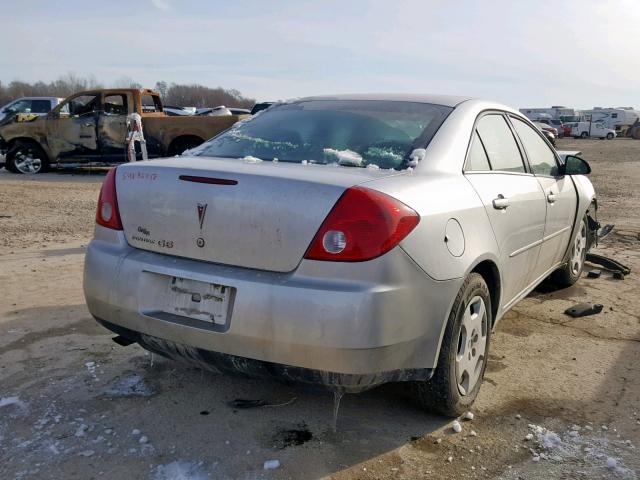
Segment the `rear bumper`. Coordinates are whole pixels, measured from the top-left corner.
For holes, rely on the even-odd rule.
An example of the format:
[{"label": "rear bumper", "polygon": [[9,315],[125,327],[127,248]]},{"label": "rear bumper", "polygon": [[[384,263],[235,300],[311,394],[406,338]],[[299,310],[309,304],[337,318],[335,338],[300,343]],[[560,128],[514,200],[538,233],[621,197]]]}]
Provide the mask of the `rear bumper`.
[{"label": "rear bumper", "polygon": [[[461,284],[461,280],[436,281],[427,276],[399,247],[373,261],[352,264],[328,262],[305,261],[292,273],[275,273],[219,265],[164,255],[132,248],[126,243],[123,234],[96,226],[96,237],[89,246],[85,262],[84,291],[91,314],[116,332],[113,326],[135,333],[137,340],[146,347],[172,357],[186,358],[224,370],[227,364],[237,370],[262,374],[269,372],[282,377],[355,389],[361,389],[390,381],[427,379],[435,367],[441,338],[450,307]],[[181,317],[157,313],[168,283],[172,277],[186,278],[235,288],[235,295],[227,324],[215,327]]]}]

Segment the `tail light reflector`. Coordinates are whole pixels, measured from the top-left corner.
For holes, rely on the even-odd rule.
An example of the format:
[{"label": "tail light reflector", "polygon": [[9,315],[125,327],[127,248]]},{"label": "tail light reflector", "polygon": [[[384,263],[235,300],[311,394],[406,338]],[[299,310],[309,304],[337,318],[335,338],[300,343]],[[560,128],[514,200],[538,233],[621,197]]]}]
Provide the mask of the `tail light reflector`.
[{"label": "tail light reflector", "polygon": [[118,207],[116,191],[116,176],[117,166],[108,172],[100,190],[96,215],[96,223],[104,227],[116,230],[123,230]]},{"label": "tail light reflector", "polygon": [[392,249],[410,233],[419,223],[420,217],[415,211],[400,201],[380,192],[360,187],[352,187],[346,190],[332,209],[316,234],[305,255],[306,259],[329,261],[356,262],[369,260],[380,256]]}]

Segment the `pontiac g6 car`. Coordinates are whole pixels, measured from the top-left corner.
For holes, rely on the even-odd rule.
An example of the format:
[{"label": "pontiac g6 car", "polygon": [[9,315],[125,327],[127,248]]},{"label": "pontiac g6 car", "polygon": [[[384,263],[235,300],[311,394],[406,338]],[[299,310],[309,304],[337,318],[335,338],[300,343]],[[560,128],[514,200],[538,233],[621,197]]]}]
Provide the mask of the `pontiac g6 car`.
[{"label": "pontiac g6 car", "polygon": [[410,382],[420,405],[453,417],[468,408],[478,394],[487,362],[491,333],[502,316],[550,274],[559,284],[570,285],[578,280],[593,234],[594,189],[588,179],[589,165],[577,156],[567,156],[563,161],[531,122],[512,108],[486,101],[445,96],[357,95],[309,98],[276,105],[218,135],[182,157],[125,164],[109,171],[100,193],[95,232],[86,256],[84,287],[88,309],[101,324],[117,334],[119,344],[134,343],[173,359],[186,359],[214,369],[321,384],[352,393],[387,382]]}]

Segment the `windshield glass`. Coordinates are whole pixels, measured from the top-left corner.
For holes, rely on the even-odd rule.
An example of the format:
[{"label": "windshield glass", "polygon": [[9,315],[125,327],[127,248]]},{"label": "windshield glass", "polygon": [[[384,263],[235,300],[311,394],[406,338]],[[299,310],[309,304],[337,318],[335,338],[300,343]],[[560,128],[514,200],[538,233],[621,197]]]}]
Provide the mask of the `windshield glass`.
[{"label": "windshield glass", "polygon": [[191,151],[190,155],[234,158],[255,161],[262,160],[301,163],[337,164],[346,166],[401,169],[407,167],[409,155],[413,149],[425,147],[453,108],[438,105],[400,101],[340,100],[311,100],[274,106],[245,121],[237,123],[230,129]]}]

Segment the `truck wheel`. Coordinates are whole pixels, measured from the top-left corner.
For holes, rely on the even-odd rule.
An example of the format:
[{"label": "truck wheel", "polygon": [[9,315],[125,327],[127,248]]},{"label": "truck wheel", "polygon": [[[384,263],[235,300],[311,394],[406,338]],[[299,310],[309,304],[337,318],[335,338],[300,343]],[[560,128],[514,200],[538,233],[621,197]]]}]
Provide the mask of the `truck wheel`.
[{"label": "truck wheel", "polygon": [[584,131],[586,132],[582,132],[580,136],[582,139],[586,139],[588,136],[588,132]]},{"label": "truck wheel", "polygon": [[607,133],[606,138],[608,140],[612,140],[614,137],[613,133],[609,132],[611,133]]},{"label": "truck wheel", "polygon": [[571,244],[570,255],[568,262],[562,267],[554,272],[551,277],[552,282],[561,287],[568,287],[576,283],[582,272],[587,251],[588,238],[587,223],[586,215],[581,221]]},{"label": "truck wheel", "polygon": [[41,173],[48,170],[49,164],[47,156],[40,146],[34,142],[16,141],[9,150],[6,156],[6,169],[14,173],[33,174]]},{"label": "truck wheel", "polygon": [[413,383],[414,396],[420,406],[450,417],[456,417],[468,410],[475,400],[481,386],[488,358],[492,321],[492,313],[490,293],[482,276],[476,273],[471,273],[464,282],[454,302],[441,345],[437,368],[432,378],[427,381]]}]

